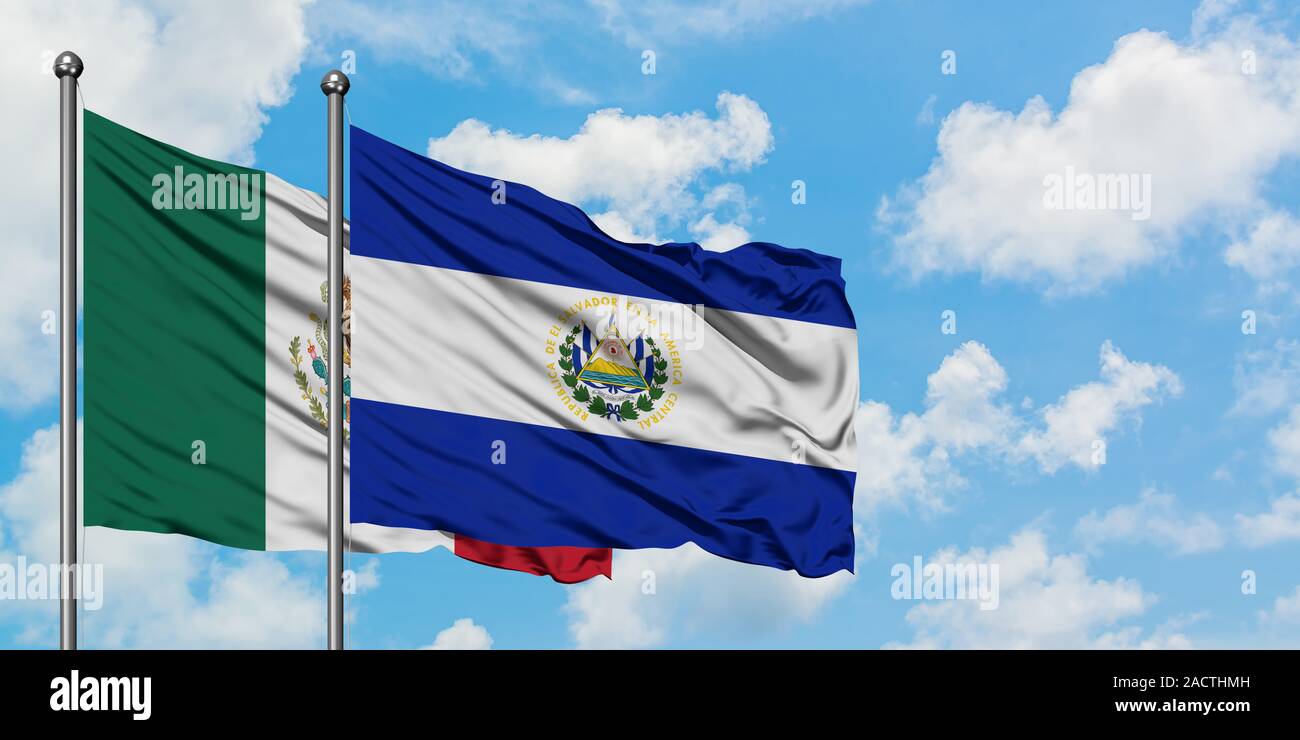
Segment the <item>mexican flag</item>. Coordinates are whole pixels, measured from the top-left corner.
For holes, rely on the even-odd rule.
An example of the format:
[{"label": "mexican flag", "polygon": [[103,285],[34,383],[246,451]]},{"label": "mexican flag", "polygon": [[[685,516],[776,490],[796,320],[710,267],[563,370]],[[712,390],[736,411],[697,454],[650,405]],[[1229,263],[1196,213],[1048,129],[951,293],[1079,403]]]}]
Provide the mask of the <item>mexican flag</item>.
[{"label": "mexican flag", "polygon": [[[84,268],[84,523],[88,526],[185,534],[223,545],[254,550],[325,550],[327,538],[326,385],[327,211],[325,199],[266,172],[205,159],[146,137],[86,110],[84,114]],[[443,545],[468,560],[574,582],[610,572],[610,550],[571,547],[519,548],[483,542],[432,529],[398,528],[356,523],[347,530],[354,552],[422,551]],[[350,396],[351,284],[344,283],[344,404]]]}]

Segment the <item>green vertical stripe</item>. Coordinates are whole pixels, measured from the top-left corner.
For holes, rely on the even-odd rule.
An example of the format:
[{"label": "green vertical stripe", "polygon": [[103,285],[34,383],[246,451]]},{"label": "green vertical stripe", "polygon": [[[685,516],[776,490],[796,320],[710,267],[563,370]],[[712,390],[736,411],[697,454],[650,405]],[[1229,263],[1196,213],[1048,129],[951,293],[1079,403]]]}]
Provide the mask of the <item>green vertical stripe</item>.
[{"label": "green vertical stripe", "polygon": [[[204,159],[143,136],[88,111],[84,115],[84,522],[122,529],[182,533],[225,545],[254,549],[265,547],[265,339],[265,177],[258,171]],[[239,208],[205,201],[205,208],[155,209],[155,176],[174,177],[178,165],[186,175],[257,175],[259,182],[256,218],[246,219]],[[193,463],[195,441],[206,446],[206,464]]]}]

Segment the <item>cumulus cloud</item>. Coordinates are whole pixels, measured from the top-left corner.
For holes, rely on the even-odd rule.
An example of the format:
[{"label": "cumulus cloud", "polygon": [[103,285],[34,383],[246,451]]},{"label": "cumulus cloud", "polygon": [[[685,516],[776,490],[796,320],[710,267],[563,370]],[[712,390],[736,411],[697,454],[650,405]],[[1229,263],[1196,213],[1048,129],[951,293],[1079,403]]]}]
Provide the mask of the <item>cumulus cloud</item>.
[{"label": "cumulus cloud", "polygon": [[708,213],[690,226],[690,232],[695,241],[705,249],[713,251],[725,251],[741,245],[751,241],[749,231],[736,222],[719,223],[714,213]]},{"label": "cumulus cloud", "polygon": [[1182,387],[1176,373],[1163,366],[1131,361],[1107,340],[1100,349],[1100,379],[1073,388],[1055,403],[1029,414],[1014,408],[1002,398],[1008,383],[1007,373],[984,345],[972,341],[962,344],[928,377],[924,411],[896,416],[887,404],[867,400],[859,408],[855,425],[860,456],[855,506],[864,517],[882,505],[917,504],[924,511],[944,511],[947,495],[965,485],[953,462],[960,456],[976,454],[1011,466],[1033,461],[1043,473],[1052,474],[1069,464],[1088,471],[1100,465],[1094,442],[1104,443],[1127,423],[1139,422],[1143,407],[1179,393]]},{"label": "cumulus cloud", "polygon": [[1235,518],[1238,536],[1242,543],[1249,547],[1260,547],[1286,541],[1300,539],[1300,494],[1291,493],[1278,498],[1271,503],[1269,510],[1255,515],[1237,514]]},{"label": "cumulus cloud", "polygon": [[1075,527],[1075,535],[1091,550],[1097,550],[1103,545],[1113,542],[1143,542],[1166,548],[1177,554],[1188,554],[1217,550],[1224,546],[1226,538],[1222,529],[1214,520],[1204,513],[1186,514],[1180,511],[1175,495],[1148,488],[1142,491],[1136,503],[1116,506],[1099,515],[1094,510],[1078,521]]},{"label": "cumulus cloud", "polygon": [[1101,348],[1101,379],[1072,389],[1056,403],[1041,410],[1044,428],[1030,432],[1020,440],[1017,451],[1036,460],[1043,471],[1050,474],[1069,462],[1083,468],[1097,467],[1102,459],[1094,454],[1100,449],[1093,444],[1101,442],[1120,425],[1125,418],[1134,416],[1141,408],[1164,399],[1182,394],[1181,382],[1175,373],[1163,366],[1130,361],[1108,339]]},{"label": "cumulus cloud", "polygon": [[707,174],[746,171],[763,162],[774,143],[769,118],[759,105],[747,96],[724,92],[718,96],[716,118],[699,111],[683,114],[629,116],[620,109],[604,109],[590,114],[577,133],[567,138],[517,134],[474,119],[464,120],[445,136],[429,140],[428,156],[463,169],[530,185],[555,198],[592,207],[597,223],[619,238],[639,238],[656,235],[658,228],[673,229],[692,218],[694,233],[727,245],[743,232],[743,218],[732,220],[733,229],[727,230],[717,216],[727,208],[744,210],[744,191],[735,182],[713,188],[702,197],[693,192]]},{"label": "cumulus cloud", "polygon": [[1297,586],[1292,594],[1278,597],[1270,610],[1260,612],[1259,617],[1262,623],[1274,625],[1300,625],[1300,586]]},{"label": "cumulus cloud", "polygon": [[867,400],[860,406],[855,420],[859,459],[855,507],[861,515],[869,517],[880,505],[916,503],[925,511],[941,511],[947,508],[944,495],[965,483],[951,464],[955,455],[978,449],[1005,450],[1017,424],[1013,411],[999,398],[1006,387],[1008,375],[983,344],[968,341],[944,359],[937,370],[928,376],[924,411],[919,414],[908,412],[897,419],[887,404]]},{"label": "cumulus cloud", "polygon": [[749,201],[742,186],[736,183],[725,183],[710,190],[701,201],[701,208],[708,212],[689,226],[690,235],[704,248],[714,251],[725,251],[751,241],[751,236],[746,227],[750,220]]},{"label": "cumulus cloud", "polygon": [[1283,473],[1300,478],[1300,403],[1291,408],[1286,418],[1268,432],[1267,438],[1273,455],[1272,463],[1274,468]]},{"label": "cumulus cloud", "polygon": [[[364,53],[377,62],[420,66],[434,74],[453,79],[465,79],[473,76],[480,62],[499,64],[510,60],[532,45],[526,14],[538,11],[533,3],[487,4],[462,0],[365,3],[352,0],[323,0],[309,17],[312,37],[323,45],[358,44]],[[358,61],[359,66],[368,62]]]},{"label": "cumulus cloud", "polygon": [[909,412],[897,420],[888,404],[867,400],[858,409],[855,420],[855,430],[859,459],[854,505],[860,515],[868,517],[884,505],[904,507],[913,502],[927,513],[947,510],[946,494],[961,487],[965,482],[952,466],[948,450],[932,443],[924,416]]},{"label": "cumulus cloud", "polygon": [[678,42],[683,39],[707,38],[736,38],[786,23],[797,22],[828,15],[845,8],[865,4],[870,0],[806,0],[796,3],[775,3],[764,0],[709,0],[686,2],[679,0],[649,3],[632,0],[589,0],[589,4],[599,12],[604,28],[631,45]]},{"label": "cumulus cloud", "polygon": [[1273,292],[1288,287],[1284,277],[1300,263],[1300,220],[1286,212],[1272,212],[1264,216],[1250,228],[1245,236],[1232,242],[1225,251],[1224,258],[1227,264],[1240,269],[1257,281],[1266,292]]},{"label": "cumulus cloud", "polygon": [[616,551],[614,568],[621,575],[615,580],[594,579],[571,589],[565,607],[571,635],[578,648],[647,648],[678,640],[695,638],[715,642],[770,633],[810,621],[823,607],[847,589],[855,577],[844,571],[818,579],[804,578],[793,572],[755,566],[720,558],[690,544],[670,550]]},{"label": "cumulus cloud", "polygon": [[[976,272],[988,279],[1030,283],[1053,293],[1087,292],[1137,269],[1169,259],[1176,253],[1180,237],[1199,227],[1228,228],[1254,223],[1270,210],[1260,196],[1264,179],[1300,148],[1300,47],[1290,38],[1263,30],[1253,19],[1226,11],[1201,13],[1196,36],[1183,44],[1146,29],[1120,37],[1106,60],[1079,72],[1073,79],[1065,106],[1055,113],[1042,97],[1031,98],[1018,113],[968,101],[945,118],[938,136],[936,156],[926,174],[879,204],[880,223],[893,234],[892,263],[915,278],[935,273]],[[1150,218],[1135,217],[1136,203],[1128,209],[1058,209],[1045,207],[1048,176],[1065,176],[1068,171],[1083,175],[1150,175]],[[1285,216],[1262,220],[1245,243],[1229,250],[1228,262],[1258,273],[1277,264],[1291,264],[1293,257],[1280,238],[1291,228]],[[1250,50],[1257,61],[1252,73],[1245,72],[1243,50]]]},{"label": "cumulus cloud", "polygon": [[1104,580],[1089,574],[1086,557],[1081,553],[1051,554],[1044,532],[1031,528],[1013,535],[1008,543],[989,550],[977,547],[960,554],[956,549],[943,550],[926,560],[930,563],[996,563],[999,574],[999,602],[996,609],[984,610],[975,600],[952,600],[924,602],[908,610],[905,621],[915,632],[910,642],[890,644],[886,647],[982,649],[1189,647],[1185,635],[1169,630],[1143,637],[1140,630],[1121,622],[1144,614],[1155,600],[1133,579]]},{"label": "cumulus cloud", "polygon": [[163,5],[125,0],[111,3],[4,3],[0,8],[0,27],[8,31],[0,48],[0,64],[9,71],[7,97],[24,103],[10,107],[0,124],[0,150],[11,176],[0,182],[0,197],[6,204],[5,269],[0,272],[0,293],[7,297],[0,319],[0,355],[6,358],[7,371],[0,376],[0,409],[23,409],[51,398],[56,390],[57,338],[42,333],[42,312],[57,310],[58,282],[57,85],[50,69],[55,54],[68,48],[80,53],[87,66],[81,82],[87,106],[134,129],[208,157],[248,163],[269,109],[285,102],[306,46],[302,2],[267,3],[244,0],[229,3],[185,2]]},{"label": "cumulus cloud", "polygon": [[[218,557],[219,548],[187,537],[92,527],[82,531],[83,563],[103,565],[102,609],[82,612],[84,643],[94,647],[125,648],[145,647],[308,648],[321,645],[324,637],[324,594],[316,579],[295,574],[274,554],[245,552],[225,561]],[[0,488],[0,562],[58,563],[58,427],[39,430],[25,443],[18,476]],[[56,641],[57,601],[13,601],[0,614],[0,619],[13,622],[27,639],[38,642]]]},{"label": "cumulus cloud", "polygon": [[490,650],[493,644],[493,639],[486,629],[469,618],[456,619],[451,627],[446,628],[437,634],[433,643],[420,649],[431,650]]},{"label": "cumulus cloud", "polygon": [[1176,616],[1155,627],[1146,635],[1141,627],[1130,625],[1104,634],[1091,646],[1097,649],[1106,650],[1190,650],[1196,647],[1183,631],[1187,626],[1208,617],[1208,612],[1200,611],[1192,614]]},{"label": "cumulus cloud", "polygon": [[[178,587],[166,604],[171,608],[150,613],[112,615],[112,636],[120,641],[121,646],[251,648],[257,649],[318,648],[325,643],[325,596],[316,579],[292,573],[285,563],[265,554],[242,553],[228,563],[212,557],[198,572],[208,585],[203,597],[180,593]],[[128,562],[119,562],[113,570],[140,569],[140,560],[134,557]],[[88,617],[88,628],[97,631],[105,629],[96,625],[97,613]],[[123,539],[142,539],[141,533],[113,533]],[[186,580],[187,591],[195,587],[196,574],[191,572]],[[110,596],[116,600],[126,595],[110,591]],[[152,535],[177,539],[176,535]],[[111,580],[105,588],[113,588]]]},{"label": "cumulus cloud", "polygon": [[1269,349],[1247,351],[1238,358],[1234,370],[1234,387],[1237,396],[1229,413],[1245,416],[1265,416],[1282,410],[1300,401],[1300,341],[1280,339]]},{"label": "cumulus cloud", "polygon": [[359,568],[353,569],[353,583],[356,593],[360,594],[378,588],[380,584],[379,565],[379,558],[371,556],[366,558],[364,564]]}]

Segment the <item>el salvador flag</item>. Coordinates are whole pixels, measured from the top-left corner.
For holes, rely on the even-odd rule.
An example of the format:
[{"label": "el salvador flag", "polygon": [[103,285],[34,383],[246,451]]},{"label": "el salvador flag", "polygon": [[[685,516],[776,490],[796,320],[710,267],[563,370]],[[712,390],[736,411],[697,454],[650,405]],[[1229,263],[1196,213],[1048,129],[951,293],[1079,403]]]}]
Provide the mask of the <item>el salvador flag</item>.
[{"label": "el salvador flag", "polygon": [[693,244],[629,244],[608,237],[580,209],[519,185],[461,171],[412,153],[353,126],[351,136],[351,249],[353,390],[351,432],[351,520],[391,527],[454,531],[478,539],[524,546],[671,548],[690,542],[722,557],[822,576],[853,567],[852,511],[856,463],[852,421],[859,397],[856,330],[836,258],[759,242],[716,254]]}]

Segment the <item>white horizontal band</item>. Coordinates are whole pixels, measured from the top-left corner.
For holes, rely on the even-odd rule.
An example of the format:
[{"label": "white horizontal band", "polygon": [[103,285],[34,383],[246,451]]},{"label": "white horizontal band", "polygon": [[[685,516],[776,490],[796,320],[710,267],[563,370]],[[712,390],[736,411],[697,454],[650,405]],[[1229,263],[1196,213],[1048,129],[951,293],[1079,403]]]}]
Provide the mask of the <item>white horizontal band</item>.
[{"label": "white horizontal band", "polygon": [[[852,420],[858,397],[856,330],[711,308],[686,316],[696,308],[585,289],[363,257],[351,256],[353,308],[352,393],[356,398],[844,470],[856,470]],[[585,408],[564,401],[567,391],[547,365],[562,358],[554,349],[565,333],[583,321],[595,332],[609,321],[611,302],[630,300],[651,308],[651,315],[704,317],[658,335],[661,350],[670,364],[664,397],[656,407],[667,412],[658,422],[580,418]],[[572,307],[580,307],[570,316],[561,316]]]}]

